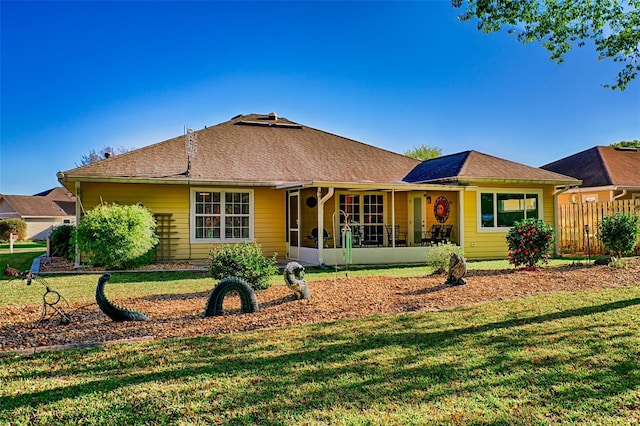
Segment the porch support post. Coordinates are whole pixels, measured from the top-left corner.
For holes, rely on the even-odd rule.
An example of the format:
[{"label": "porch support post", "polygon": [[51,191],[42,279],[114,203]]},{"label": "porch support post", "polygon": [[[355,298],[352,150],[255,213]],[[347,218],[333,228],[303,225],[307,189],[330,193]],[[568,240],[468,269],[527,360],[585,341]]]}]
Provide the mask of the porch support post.
[{"label": "porch support post", "polygon": [[[76,226],[79,225],[81,218],[82,208],[81,185],[79,181],[75,181],[75,189],[76,201],[75,206]],[[74,248],[75,252],[75,266],[77,269],[80,265],[80,253],[76,243]]]},{"label": "porch support post", "polygon": [[392,189],[391,210],[391,224],[392,248],[395,248],[395,242],[396,238],[395,231],[395,191],[396,190]]},{"label": "porch support post", "polygon": [[[318,209],[317,223],[318,233],[317,243],[318,255],[318,261],[320,265],[324,264],[323,250],[324,242],[324,204],[333,196],[334,192],[334,188],[329,188],[327,193],[323,198],[321,192],[321,187],[317,187]],[[336,238],[335,234],[332,238]]]},{"label": "porch support post", "polygon": [[460,247],[464,250],[464,212],[465,208],[464,206],[465,190],[463,190],[458,192],[458,243]]},{"label": "porch support post", "polygon": [[571,188],[569,185],[564,185],[566,186],[559,187],[555,189],[553,194],[554,210],[554,220],[555,236],[554,247],[555,255],[558,256],[560,255],[560,241],[561,235],[559,213],[559,205],[558,201],[559,195],[567,191]]}]

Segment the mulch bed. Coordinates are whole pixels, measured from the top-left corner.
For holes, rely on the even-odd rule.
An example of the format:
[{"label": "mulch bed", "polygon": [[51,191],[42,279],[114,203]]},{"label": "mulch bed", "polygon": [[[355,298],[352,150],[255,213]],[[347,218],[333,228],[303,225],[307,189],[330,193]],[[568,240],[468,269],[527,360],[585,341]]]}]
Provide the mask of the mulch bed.
[{"label": "mulch bed", "polygon": [[[38,323],[41,305],[1,307],[0,312],[0,352],[19,351],[27,353],[59,345],[63,347],[88,346],[122,340],[159,339],[204,336],[338,320],[343,319],[423,311],[436,311],[486,302],[512,299],[558,292],[570,292],[640,285],[640,257],[631,260],[626,268],[586,265],[548,267],[535,271],[514,270],[494,271],[470,271],[466,276],[467,284],[463,286],[445,286],[446,276],[440,275],[406,278],[385,277],[347,278],[341,272],[336,279],[310,282],[311,297],[309,301],[295,300],[291,292],[283,283],[257,293],[260,311],[248,315],[239,312],[239,299],[225,298],[225,308],[230,311],[222,316],[202,318],[208,292],[174,295],[159,295],[137,298],[111,300],[119,305],[139,310],[149,315],[149,321],[114,323],[93,304],[70,302],[71,323],[62,326],[54,319]],[[104,291],[109,298],[109,284]]]}]

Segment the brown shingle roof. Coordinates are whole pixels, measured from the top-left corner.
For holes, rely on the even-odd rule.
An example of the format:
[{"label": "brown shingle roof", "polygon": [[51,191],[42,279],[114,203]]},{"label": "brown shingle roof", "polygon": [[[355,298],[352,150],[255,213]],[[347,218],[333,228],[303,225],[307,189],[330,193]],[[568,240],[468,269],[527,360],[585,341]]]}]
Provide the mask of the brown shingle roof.
[{"label": "brown shingle roof", "polygon": [[640,149],[621,149],[608,146],[597,146],[542,166],[541,168],[576,177],[583,181],[582,187],[617,186],[640,186]]},{"label": "brown shingle roof", "polygon": [[[279,183],[309,181],[356,182],[363,180],[382,183],[399,181],[420,161],[408,157],[295,123],[283,118],[272,119],[268,116],[253,114],[235,117],[229,121],[195,132],[194,154],[191,158],[190,177],[195,180],[208,181],[270,182]],[[110,178],[187,179],[187,154],[185,135],[162,142],[81,167],[64,172],[67,178]]]},{"label": "brown shingle roof", "polygon": [[[6,202],[22,217],[53,217],[70,216],[75,215],[74,201],[58,201],[48,197],[44,196],[5,195],[1,195],[0,199]],[[66,207],[70,211],[65,211]]]}]

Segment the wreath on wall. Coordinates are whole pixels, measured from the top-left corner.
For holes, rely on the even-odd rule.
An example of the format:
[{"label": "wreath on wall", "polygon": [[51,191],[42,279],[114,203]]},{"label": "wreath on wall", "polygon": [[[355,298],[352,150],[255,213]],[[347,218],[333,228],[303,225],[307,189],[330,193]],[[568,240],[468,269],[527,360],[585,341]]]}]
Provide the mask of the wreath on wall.
[{"label": "wreath on wall", "polygon": [[446,197],[440,196],[435,200],[434,207],[434,215],[437,221],[441,223],[446,222],[449,216],[450,210],[450,206],[449,202]]}]

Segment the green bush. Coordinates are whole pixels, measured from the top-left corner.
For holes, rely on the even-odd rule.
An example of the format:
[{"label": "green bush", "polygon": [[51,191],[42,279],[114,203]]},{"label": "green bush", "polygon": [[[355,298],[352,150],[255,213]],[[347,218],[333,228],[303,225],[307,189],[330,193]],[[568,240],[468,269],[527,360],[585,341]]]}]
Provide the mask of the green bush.
[{"label": "green bush", "polygon": [[616,213],[612,216],[605,216],[598,225],[598,233],[597,237],[601,240],[605,248],[619,261],[622,256],[630,254],[636,246],[640,232],[638,215],[627,215],[620,213]]},{"label": "green bush", "polygon": [[150,211],[141,205],[125,205],[111,204],[98,206],[87,213],[76,227],[74,238],[79,250],[90,264],[103,266],[107,268],[118,269],[133,267],[150,262],[150,252],[159,240],[155,234],[155,221]]},{"label": "green bush", "polygon": [[49,238],[50,244],[51,255],[62,257],[73,261],[74,253],[72,242],[72,237],[74,230],[74,226],[70,225],[60,225],[54,229]]},{"label": "green bush", "polygon": [[234,276],[244,279],[251,285],[254,290],[262,290],[268,288],[270,284],[267,279],[278,272],[276,265],[276,252],[271,259],[265,257],[259,244],[258,243],[244,243],[220,245],[210,251],[209,256],[209,270],[213,278],[218,279]]},{"label": "green bush", "polygon": [[25,221],[15,218],[0,220],[0,240],[7,241],[10,239],[10,234],[14,233],[13,234],[18,236],[17,240],[25,240],[26,236],[26,231],[27,225]]},{"label": "green bush", "polygon": [[554,239],[554,231],[551,226],[538,219],[523,219],[515,223],[514,227],[510,229],[506,236],[509,252],[509,260],[516,268],[523,265],[528,269],[535,269],[539,262],[548,263],[548,258],[551,256]]},{"label": "green bush", "polygon": [[426,265],[434,268],[436,273],[441,273],[447,270],[450,260],[451,254],[455,253],[462,256],[464,253],[463,248],[451,243],[444,244],[440,244],[429,248],[426,255]]}]

